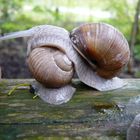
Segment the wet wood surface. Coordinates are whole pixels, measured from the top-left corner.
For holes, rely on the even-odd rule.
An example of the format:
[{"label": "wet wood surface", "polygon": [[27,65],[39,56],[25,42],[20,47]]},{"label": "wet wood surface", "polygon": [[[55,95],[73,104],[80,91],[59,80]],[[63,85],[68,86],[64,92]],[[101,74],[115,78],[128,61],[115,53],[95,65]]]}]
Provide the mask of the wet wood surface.
[{"label": "wet wood surface", "polygon": [[0,140],[14,140],[18,139],[31,140],[43,140],[47,138],[51,140],[64,139],[75,139],[110,140],[126,140],[126,133],[128,128],[136,115],[140,113],[140,79],[125,79],[124,81],[128,83],[126,86],[120,89],[110,91],[102,92],[97,91],[88,87],[76,80],[73,81],[73,85],[77,88],[77,90],[72,99],[67,103],[60,105],[56,106],[45,103],[39,98],[33,99],[34,94],[29,92],[29,86],[20,86],[14,93],[9,96],[7,94],[9,90],[18,84],[25,83],[32,83],[34,79],[3,79],[0,83]]}]

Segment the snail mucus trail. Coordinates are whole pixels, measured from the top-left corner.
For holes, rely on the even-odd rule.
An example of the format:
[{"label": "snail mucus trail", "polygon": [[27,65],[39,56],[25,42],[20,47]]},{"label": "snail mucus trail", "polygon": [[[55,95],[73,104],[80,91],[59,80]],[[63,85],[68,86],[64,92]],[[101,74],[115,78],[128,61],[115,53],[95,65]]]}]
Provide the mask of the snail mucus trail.
[{"label": "snail mucus trail", "polygon": [[0,38],[0,40],[3,40],[20,37],[25,37],[29,38],[27,44],[27,63],[30,70],[34,77],[38,82],[35,83],[37,90],[36,94],[43,100],[48,103],[58,105],[66,102],[70,100],[75,90],[70,84],[75,70],[79,79],[84,83],[89,86],[101,91],[111,90],[119,88],[125,85],[122,79],[115,77],[121,70],[125,65],[128,62],[130,54],[128,44],[126,40],[122,34],[116,29],[112,26],[102,23],[91,23],[82,25],[76,28],[69,34],[69,32],[63,28],[50,25],[45,25],[37,26],[25,31],[21,31],[14,33],[10,34]]}]

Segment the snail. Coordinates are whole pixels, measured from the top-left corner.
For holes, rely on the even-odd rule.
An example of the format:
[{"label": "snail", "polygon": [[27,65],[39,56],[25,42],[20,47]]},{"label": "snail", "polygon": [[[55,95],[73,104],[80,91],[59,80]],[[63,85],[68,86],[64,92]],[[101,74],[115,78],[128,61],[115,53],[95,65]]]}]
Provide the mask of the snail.
[{"label": "snail", "polygon": [[[130,57],[130,52],[128,43],[123,34],[114,27],[108,24],[102,23],[87,23],[89,24],[84,24],[72,30],[70,34],[71,41],[73,42],[73,46],[74,48],[85,60],[89,65],[85,64],[78,66],[77,71],[78,74],[81,81],[82,81],[88,85],[95,88],[99,90],[107,90],[110,88],[109,85],[113,87],[111,88],[113,89],[120,86],[120,87],[124,84],[122,80],[116,77],[118,75],[128,62]],[[82,67],[81,69],[79,68]],[[103,85],[101,84],[104,83]]]},{"label": "snail", "polygon": [[0,40],[2,40],[20,37],[28,37],[27,48],[27,64],[29,68],[29,69],[33,76],[39,83],[35,84],[37,88],[37,90],[36,94],[46,102],[50,103],[51,104],[60,104],[68,101],[72,96],[76,89],[71,86],[71,81],[74,73],[74,69],[73,62],[70,60],[65,51],[66,47],[68,48],[68,47],[72,48],[70,40],[68,31],[62,28],[50,25],[40,25],[42,26],[37,26],[25,31],[21,31],[10,34],[0,38]]},{"label": "snail", "polygon": [[[0,40],[4,40],[13,38],[24,37],[28,37],[27,48],[27,62],[29,69],[33,75],[33,77],[39,82],[36,84],[37,90],[37,95],[46,102],[53,104],[61,104],[71,99],[73,94],[76,90],[71,85],[71,81],[73,77],[74,72],[76,72],[80,80],[87,85],[92,87],[98,90],[103,91],[115,89],[119,88],[125,85],[122,79],[116,77],[116,74],[121,71],[121,70],[128,61],[130,56],[129,50],[128,43],[120,32],[113,27],[109,25],[101,23],[92,23],[90,24],[85,24],[80,26],[75,29],[70,33],[63,28],[50,25],[40,25],[24,31],[15,32],[0,38]],[[97,52],[94,51],[97,49]]]}]

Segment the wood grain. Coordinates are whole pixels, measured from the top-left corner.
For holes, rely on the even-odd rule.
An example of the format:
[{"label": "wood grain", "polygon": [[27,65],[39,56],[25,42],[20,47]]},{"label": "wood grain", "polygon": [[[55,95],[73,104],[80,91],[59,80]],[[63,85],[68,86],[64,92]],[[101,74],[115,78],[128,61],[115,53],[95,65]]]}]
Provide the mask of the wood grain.
[{"label": "wood grain", "polygon": [[32,139],[43,140],[47,138],[52,140],[61,139],[94,139],[121,140],[125,139],[127,130],[135,116],[140,113],[140,79],[124,79],[124,81],[128,83],[125,87],[112,91],[100,92],[90,88],[81,83],[77,80],[73,79],[73,85],[78,89],[70,102],[57,106],[50,105],[45,103],[39,98],[33,99],[34,94],[29,92],[29,87],[21,87],[16,90],[11,96],[7,96],[8,91],[13,87],[18,84],[25,83],[31,83],[35,80],[31,79],[3,79],[0,83],[0,139],[4,140],[11,139],[25,139],[34,140]]}]

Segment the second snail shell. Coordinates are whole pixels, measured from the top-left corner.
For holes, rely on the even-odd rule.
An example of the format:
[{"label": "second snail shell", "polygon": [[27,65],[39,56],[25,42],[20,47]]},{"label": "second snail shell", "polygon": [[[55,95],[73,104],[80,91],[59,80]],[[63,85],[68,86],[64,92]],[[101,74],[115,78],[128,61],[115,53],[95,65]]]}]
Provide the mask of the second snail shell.
[{"label": "second snail shell", "polygon": [[123,35],[122,33],[112,26],[104,23],[91,23],[87,24],[84,24],[76,28],[71,32],[70,37],[74,45],[74,48],[88,61],[96,67],[96,71],[98,75],[104,78],[110,79],[116,76],[124,67],[128,62],[130,57],[129,45],[128,45],[127,41]]}]

